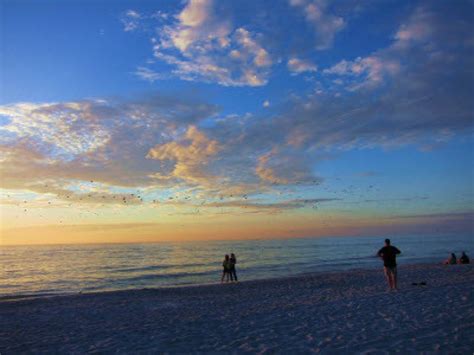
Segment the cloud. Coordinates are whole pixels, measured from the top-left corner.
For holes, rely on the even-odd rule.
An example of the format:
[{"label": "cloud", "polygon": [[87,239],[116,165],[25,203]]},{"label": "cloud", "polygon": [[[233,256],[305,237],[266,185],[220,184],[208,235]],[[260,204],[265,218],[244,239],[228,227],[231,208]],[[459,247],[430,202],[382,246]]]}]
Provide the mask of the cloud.
[{"label": "cloud", "polygon": [[124,15],[122,16],[121,21],[124,27],[124,31],[127,32],[133,31],[137,29],[139,27],[140,21],[143,17],[136,11],[131,9],[126,11]]},{"label": "cloud", "polygon": [[277,148],[273,148],[270,152],[264,154],[258,157],[255,170],[256,174],[262,181],[276,185],[285,185],[311,181],[315,183],[321,182],[310,173],[308,161],[302,152],[293,152],[287,149],[283,151]]},{"label": "cloud", "polygon": [[212,0],[191,0],[188,4],[178,16],[178,17],[183,25],[191,27],[197,27],[202,25],[205,21],[209,20],[210,15],[212,8]]},{"label": "cloud", "polygon": [[341,200],[337,198],[318,198],[296,199],[286,200],[271,202],[257,201],[259,200],[250,201],[246,199],[238,199],[234,198],[230,200],[209,202],[205,204],[195,204],[191,201],[168,201],[164,203],[165,205],[180,206],[185,206],[201,210],[216,209],[231,209],[233,214],[238,210],[244,210],[248,212],[252,211],[252,213],[258,212],[267,213],[269,212],[274,213],[279,213],[290,210],[305,208],[309,208],[318,209],[319,204],[337,201]]},{"label": "cloud", "polygon": [[51,207],[68,207],[73,204],[77,205],[92,206],[117,205],[122,206],[139,205],[144,203],[143,198],[139,193],[120,193],[114,192],[109,189],[91,185],[85,186],[79,191],[67,188],[71,186],[71,181],[63,180],[65,181],[48,181],[48,183],[36,183],[28,185],[28,190],[36,193],[32,200],[30,192],[27,201],[21,196],[11,196],[1,199],[1,204],[7,204],[19,206],[28,209]]},{"label": "cloud", "polygon": [[[472,63],[472,32],[464,21],[453,21],[460,15],[446,5],[440,9],[417,9],[394,30],[392,43],[363,57],[347,59],[326,68],[321,78],[307,94],[291,95],[283,105],[260,116],[254,114],[221,116],[217,107],[193,98],[153,95],[124,99],[89,99],[66,102],[37,103],[25,102],[0,106],[1,134],[0,166],[3,188],[59,194],[61,189],[73,191],[72,185],[87,187],[90,180],[103,186],[101,193],[118,188],[156,189],[169,188],[195,189],[195,194],[204,193],[214,196],[221,194],[273,193],[287,186],[312,186],[321,182],[317,174],[318,163],[339,151],[372,147],[394,147],[412,144],[425,147],[449,140],[453,135],[472,133],[474,74]],[[261,51],[263,43],[254,31],[241,26],[230,26],[218,35],[205,36],[207,30],[218,28],[208,23],[226,24],[226,18],[216,16],[210,2],[196,3],[182,17],[174,18],[166,38],[172,42],[156,42],[158,54],[176,62],[174,69],[179,74],[214,82],[219,76],[222,83],[241,77],[246,70],[255,71],[258,79],[274,63]],[[196,28],[198,36],[181,49],[172,40],[172,32]],[[232,61],[245,63],[233,72],[228,65]],[[414,26],[421,17],[427,29],[422,30]],[[156,73],[151,69],[141,73],[152,76]],[[216,64],[214,72],[203,64]],[[219,56],[208,59],[214,49]],[[342,80],[335,90],[333,80]],[[248,77],[241,84],[251,82]]]},{"label": "cloud", "polygon": [[176,17],[174,21],[158,29],[159,37],[154,40],[153,51],[155,58],[171,66],[173,74],[184,80],[194,81],[215,82],[225,86],[261,86],[267,83],[269,72],[269,67],[273,64],[269,53],[261,44],[258,39],[258,35],[243,27],[235,27],[226,16],[218,16],[215,12],[215,3],[210,0],[191,0]]},{"label": "cloud", "polygon": [[[272,70],[280,60],[287,61],[289,70],[296,74],[306,72],[313,72],[317,70],[315,63],[299,58],[307,56],[308,41],[312,41],[314,45],[313,50],[322,50],[331,47],[336,34],[346,26],[342,17],[333,14],[335,7],[323,0],[294,2],[280,1],[274,4],[281,11],[285,11],[289,20],[282,21],[281,17],[272,13],[265,2],[240,3],[236,2],[223,2],[212,0],[187,0],[175,15],[166,17],[140,14],[140,26],[147,28],[154,28],[154,34],[150,39],[154,56],[161,69],[165,67],[168,75],[177,77],[183,80],[216,83],[223,86],[247,86],[256,87],[266,85],[270,79]],[[153,67],[144,70],[141,64],[136,75],[146,80],[161,78],[152,74]],[[289,11],[288,6],[299,11]]]},{"label": "cloud", "polygon": [[[277,179],[290,182],[297,178],[309,181],[316,178],[309,173],[306,161],[296,152],[290,152],[283,149],[274,151],[262,169],[271,169],[275,179],[261,179],[255,171],[261,152],[266,151],[277,141],[271,134],[266,138],[259,134],[258,145],[244,134],[246,127],[237,122],[251,122],[252,116],[235,117],[227,119],[217,116],[217,107],[191,99],[152,95],[126,100],[116,99],[94,99],[57,103],[25,103],[0,106],[4,123],[1,127],[3,140],[0,146],[0,166],[3,188],[49,194],[65,201],[88,203],[122,203],[123,190],[137,189],[151,191],[167,188],[196,189],[194,194],[201,194],[204,190],[207,196],[262,193],[269,190],[269,186]],[[205,120],[215,120],[213,125],[200,125]]]},{"label": "cloud", "polygon": [[436,21],[435,16],[430,10],[422,6],[419,6],[405,23],[401,25],[395,35],[395,42],[394,46],[402,48],[425,41],[433,35],[433,22]]},{"label": "cloud", "polygon": [[[157,186],[158,181],[150,176],[156,173],[170,170],[166,164],[158,164],[146,158],[148,151],[160,141],[167,141],[192,125],[215,114],[217,107],[197,102],[192,99],[180,99],[163,96],[154,95],[132,100],[88,100],[60,103],[23,103],[0,106],[0,112],[9,119],[7,124],[1,126],[2,139],[0,146],[0,168],[2,172],[2,187],[8,189],[21,189],[45,193],[53,191],[72,182],[77,185],[87,185],[91,180],[95,183],[119,187],[138,187]],[[161,181],[162,184],[172,184],[173,181]]]},{"label": "cloud", "polygon": [[171,160],[175,162],[173,170],[167,177],[157,173],[153,176],[162,179],[175,178],[179,180],[183,180],[191,184],[209,184],[215,181],[215,177],[205,172],[203,167],[208,164],[210,159],[218,153],[221,148],[216,140],[211,140],[194,126],[190,126],[185,133],[183,139],[179,140],[157,145],[148,151],[147,158],[161,161],[166,160]]},{"label": "cloud", "polygon": [[273,168],[268,166],[269,165],[269,161],[272,155],[272,151],[268,153],[263,155],[259,157],[258,161],[258,165],[256,167],[256,173],[260,179],[276,184],[288,184],[289,180],[284,178],[278,177],[275,172]]},{"label": "cloud", "polygon": [[[353,60],[342,60],[330,67],[323,70],[324,74],[338,77],[345,82],[347,90],[352,91],[371,89],[377,88],[388,83],[396,81],[408,72],[413,81],[411,87],[424,85],[423,80],[432,78],[420,78],[425,73],[434,76],[435,67],[441,73],[452,67],[455,60],[459,61],[462,67],[453,71],[466,70],[470,71],[467,62],[463,61],[460,53],[472,51],[472,46],[469,44],[474,37],[470,32],[467,22],[460,20],[456,20],[459,16],[458,9],[452,8],[441,2],[433,2],[431,7],[423,5],[417,6],[406,20],[402,22],[396,31],[392,42],[388,47],[380,49],[365,57],[358,57]],[[426,95],[418,94],[420,98]]]},{"label": "cloud", "polygon": [[404,202],[415,202],[429,199],[429,197],[425,196],[414,196],[412,197],[391,198],[371,199],[366,199],[361,201],[353,202],[354,203],[383,203]]},{"label": "cloud", "polygon": [[[472,132],[472,113],[474,109],[470,95],[474,89],[474,72],[472,64],[468,59],[472,54],[473,48],[468,39],[473,36],[465,21],[453,21],[459,14],[449,6],[435,9],[415,9],[412,15],[400,25],[392,43],[366,57],[353,60],[343,60],[322,72],[327,76],[342,80],[349,95],[323,81],[319,84],[324,88],[319,93],[291,99],[284,114],[273,123],[273,130],[287,131],[286,142],[301,149],[352,149],[357,147],[394,146],[415,143],[425,146],[450,138],[456,133]],[[421,15],[425,21],[422,26],[430,29],[411,30]],[[400,31],[408,32],[400,37]]]},{"label": "cloud", "polygon": [[221,45],[222,41],[226,42],[226,37],[230,31],[230,25],[224,20],[218,18],[213,11],[213,0],[190,0],[181,12],[176,16],[177,22],[170,26],[166,27],[167,33],[166,41],[172,42],[162,42],[164,46],[172,45],[184,53],[191,49],[190,47],[200,43],[210,45],[215,40]]},{"label": "cloud", "polygon": [[[351,92],[362,88],[374,88],[380,85],[387,76],[394,76],[400,71],[400,65],[397,61],[380,57],[375,55],[363,58],[359,57],[352,61],[343,60],[331,67],[323,71],[324,74],[332,74],[340,76],[349,76],[358,78],[357,83],[348,87]],[[340,79],[336,79],[340,83],[344,82]]]},{"label": "cloud", "polygon": [[271,65],[272,61],[267,51],[258,44],[249,31],[243,28],[238,28],[235,32],[235,36],[236,42],[240,45],[242,49],[240,53],[244,52],[245,57],[252,58],[253,64],[257,67],[266,67]]},{"label": "cloud", "polygon": [[288,68],[291,72],[295,74],[299,74],[305,72],[316,72],[317,70],[317,66],[311,62],[306,60],[302,60],[297,58],[291,58],[287,63]]},{"label": "cloud", "polygon": [[[243,119],[222,120],[212,129],[213,136],[228,142],[226,149],[237,148],[241,157],[233,159],[246,166],[255,165],[255,173],[262,183],[292,183],[295,179],[278,169],[286,165],[291,166],[293,156],[300,158],[297,168],[307,181],[311,179],[310,171],[326,153],[343,150],[379,147],[397,147],[410,144],[426,147],[433,143],[449,140],[455,135],[472,133],[472,114],[474,107],[471,98],[474,87],[474,71],[470,60],[473,48],[470,44],[471,32],[464,21],[453,21],[459,15],[448,6],[442,9],[430,10],[429,35],[420,42],[400,46],[395,35],[391,44],[367,56],[352,60],[346,60],[328,69],[314,91],[300,96],[292,95],[274,116],[249,120]],[[418,16],[420,10],[414,9],[413,14],[401,23],[395,33]],[[341,80],[335,89],[333,80]],[[236,136],[238,141],[233,143]]]},{"label": "cloud", "polygon": [[[432,213],[422,214],[400,215],[392,216],[389,218],[398,219],[430,219],[439,220],[452,219],[456,220],[460,219],[461,220],[472,221],[474,218],[474,212],[470,211],[465,212],[443,213]],[[472,222],[471,225],[472,228]]]},{"label": "cloud", "polygon": [[324,0],[289,0],[290,5],[300,9],[304,15],[307,22],[313,26],[315,31],[316,50],[325,50],[331,47],[337,33],[341,31],[346,25],[343,18],[330,13],[328,9],[328,2]]},{"label": "cloud", "polygon": [[154,71],[149,68],[139,66],[135,72],[135,73],[138,77],[147,81],[152,82],[166,78],[167,76],[164,75],[160,73]]},{"label": "cloud", "polygon": [[0,107],[0,114],[10,119],[9,123],[0,127],[0,132],[4,133],[7,140],[20,140],[28,138],[35,140],[43,147],[48,146],[55,149],[60,155],[72,155],[94,151],[105,145],[110,138],[108,131],[102,126],[93,113],[94,107],[94,102],[70,103],[33,104],[29,103],[20,103],[12,105],[5,105]]}]

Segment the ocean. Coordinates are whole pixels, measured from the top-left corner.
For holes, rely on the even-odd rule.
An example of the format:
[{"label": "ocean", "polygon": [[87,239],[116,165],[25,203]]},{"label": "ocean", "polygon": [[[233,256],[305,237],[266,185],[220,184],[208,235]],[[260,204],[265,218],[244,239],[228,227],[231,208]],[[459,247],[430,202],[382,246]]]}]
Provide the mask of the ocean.
[{"label": "ocean", "polygon": [[[328,238],[299,238],[280,240],[222,241],[177,242],[136,244],[112,244],[20,246],[0,246],[0,297],[59,294],[147,288],[213,283],[220,282],[224,254],[235,253],[237,257],[237,273],[240,281],[289,276],[307,273],[381,267],[381,260],[374,255],[382,245],[385,237],[332,237]],[[391,242],[403,252],[398,259],[399,265],[418,263],[440,263],[453,251],[459,258],[461,251],[466,251],[470,258],[474,256],[474,243],[471,235],[414,235],[393,237]]]}]

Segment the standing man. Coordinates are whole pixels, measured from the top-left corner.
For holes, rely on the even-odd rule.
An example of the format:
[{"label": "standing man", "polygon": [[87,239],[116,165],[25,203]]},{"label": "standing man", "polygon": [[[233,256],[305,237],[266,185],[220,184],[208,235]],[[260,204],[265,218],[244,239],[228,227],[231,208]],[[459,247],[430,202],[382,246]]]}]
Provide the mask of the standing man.
[{"label": "standing man", "polygon": [[384,272],[388,282],[390,290],[397,290],[397,272],[396,255],[401,253],[399,249],[391,245],[390,239],[385,239],[385,246],[378,251],[377,255],[383,259],[384,265]]},{"label": "standing man", "polygon": [[231,253],[230,260],[230,275],[231,281],[238,281],[236,273],[235,265],[237,262],[236,257],[234,253]]}]

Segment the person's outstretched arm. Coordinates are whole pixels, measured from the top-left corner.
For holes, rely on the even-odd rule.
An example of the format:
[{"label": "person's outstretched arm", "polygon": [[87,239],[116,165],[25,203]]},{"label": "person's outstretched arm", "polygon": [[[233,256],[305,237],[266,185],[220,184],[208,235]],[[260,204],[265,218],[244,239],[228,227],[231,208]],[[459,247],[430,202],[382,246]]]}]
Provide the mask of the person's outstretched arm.
[{"label": "person's outstretched arm", "polygon": [[396,255],[397,254],[401,254],[401,252],[398,248],[394,247]]}]

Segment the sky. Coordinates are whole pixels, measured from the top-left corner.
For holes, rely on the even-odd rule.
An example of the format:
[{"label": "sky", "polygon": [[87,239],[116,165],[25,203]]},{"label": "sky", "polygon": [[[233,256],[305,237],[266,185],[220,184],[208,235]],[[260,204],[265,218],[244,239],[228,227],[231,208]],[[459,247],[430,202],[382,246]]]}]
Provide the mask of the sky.
[{"label": "sky", "polygon": [[474,233],[473,126],[474,60],[474,1],[304,0],[227,0],[149,1],[3,0],[0,5],[0,244],[139,242],[195,240],[456,233]]}]

